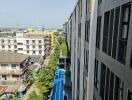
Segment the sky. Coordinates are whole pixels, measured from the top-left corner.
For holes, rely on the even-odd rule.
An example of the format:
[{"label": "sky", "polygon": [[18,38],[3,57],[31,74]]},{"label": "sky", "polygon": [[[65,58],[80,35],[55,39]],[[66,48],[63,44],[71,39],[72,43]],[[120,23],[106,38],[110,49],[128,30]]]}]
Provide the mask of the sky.
[{"label": "sky", "polygon": [[24,28],[31,27],[38,28],[42,27],[49,28],[62,28],[63,23],[66,21],[72,12],[76,2],[76,0],[1,0],[0,5],[0,27],[5,28],[5,27],[12,28],[19,28],[17,27]]}]

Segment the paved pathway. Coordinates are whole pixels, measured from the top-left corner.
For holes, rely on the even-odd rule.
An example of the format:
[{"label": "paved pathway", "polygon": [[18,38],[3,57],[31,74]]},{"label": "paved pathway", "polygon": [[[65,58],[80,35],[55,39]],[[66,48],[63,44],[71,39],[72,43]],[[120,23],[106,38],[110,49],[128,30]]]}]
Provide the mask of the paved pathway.
[{"label": "paved pathway", "polygon": [[27,93],[23,96],[22,100],[27,100],[29,94],[33,91],[34,91],[38,94],[39,94],[39,90],[35,87],[35,84],[33,84],[27,91]]}]

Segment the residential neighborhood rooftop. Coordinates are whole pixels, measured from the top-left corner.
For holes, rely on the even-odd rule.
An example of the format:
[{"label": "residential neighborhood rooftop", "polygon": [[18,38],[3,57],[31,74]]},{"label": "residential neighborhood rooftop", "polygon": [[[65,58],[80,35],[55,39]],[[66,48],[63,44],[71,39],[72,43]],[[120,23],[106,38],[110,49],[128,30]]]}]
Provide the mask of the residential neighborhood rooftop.
[{"label": "residential neighborhood rooftop", "polygon": [[7,52],[0,52],[0,62],[1,64],[8,63],[14,63],[19,64],[25,60],[25,59],[29,57],[28,55],[23,54],[19,53]]}]

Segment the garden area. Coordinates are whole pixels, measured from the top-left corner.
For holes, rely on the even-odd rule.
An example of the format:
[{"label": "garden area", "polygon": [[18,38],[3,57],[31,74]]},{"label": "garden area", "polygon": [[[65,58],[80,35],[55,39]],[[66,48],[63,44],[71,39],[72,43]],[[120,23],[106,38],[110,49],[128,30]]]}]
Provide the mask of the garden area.
[{"label": "garden area", "polygon": [[48,61],[48,66],[41,69],[38,74],[34,80],[34,85],[35,83],[36,88],[38,88],[39,92],[39,94],[34,91],[32,92],[28,95],[28,99],[26,100],[48,100],[50,96],[53,86],[54,76],[56,75],[54,75],[56,68],[57,70],[57,65],[59,58],[60,55],[67,56],[68,54],[67,45],[64,37],[60,36],[59,36],[55,44],[54,45],[53,51],[52,52],[50,56],[49,63]]}]

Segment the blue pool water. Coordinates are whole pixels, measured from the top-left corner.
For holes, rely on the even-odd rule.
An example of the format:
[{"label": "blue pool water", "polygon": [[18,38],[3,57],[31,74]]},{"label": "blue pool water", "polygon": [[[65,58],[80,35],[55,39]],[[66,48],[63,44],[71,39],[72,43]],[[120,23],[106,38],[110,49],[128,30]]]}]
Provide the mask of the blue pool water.
[{"label": "blue pool water", "polygon": [[57,71],[56,69],[55,75],[54,84],[51,97],[51,100],[64,100],[64,92],[63,87],[64,73],[65,71],[62,69],[58,69]]}]

